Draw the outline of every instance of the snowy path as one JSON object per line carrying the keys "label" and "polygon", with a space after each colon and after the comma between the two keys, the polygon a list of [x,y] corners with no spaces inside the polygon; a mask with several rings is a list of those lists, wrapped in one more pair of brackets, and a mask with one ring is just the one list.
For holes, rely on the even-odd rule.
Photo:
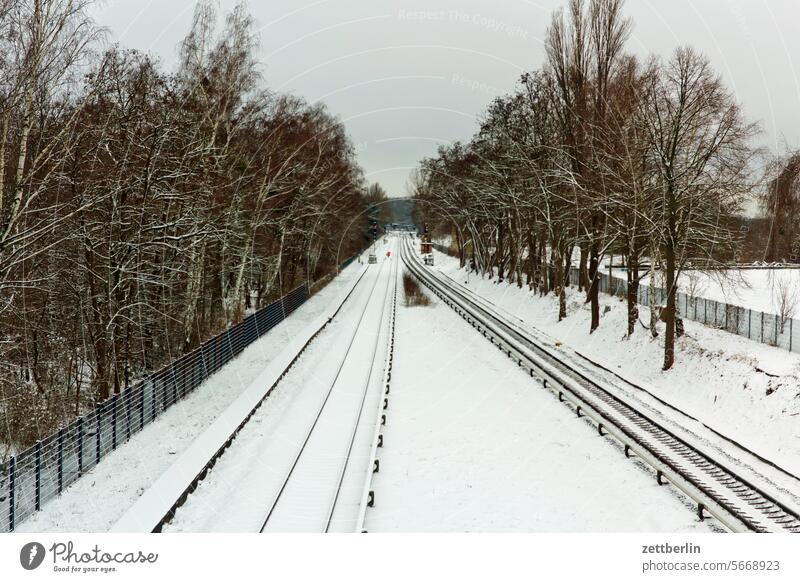
{"label": "snowy path", "polygon": [[48,531],[95,532],[108,530],[139,498],[142,494],[205,429],[259,376],[265,365],[281,351],[288,341],[324,311],[359,273],[362,266],[356,263],[347,268],[333,281],[310,299],[282,323],[243,351],[240,355],[183,400],[178,402],[124,445],[112,453],[58,497],[18,526],[18,532]]}
{"label": "snowy path", "polygon": [[[231,446],[163,531],[315,531],[354,531],[359,508],[361,489],[367,467],[380,389],[377,379],[383,371],[376,362],[382,362],[386,347],[387,330],[385,309],[396,281],[396,260],[381,258],[378,265],[372,266],[348,302],[330,326],[315,340],[239,434]],[[346,463],[351,441],[352,453]]]}
{"label": "snowy path", "polygon": [[375,531],[710,531],[710,524],[697,520],[693,506],[671,489],[658,486],[650,473],[625,458],[623,454],[536,384],[498,351],[487,348],[487,341],[444,305],[435,300],[431,307],[398,308],[395,369],[392,381],[392,410],[385,427],[380,472],[374,476],[375,507],[366,512],[366,530]]}

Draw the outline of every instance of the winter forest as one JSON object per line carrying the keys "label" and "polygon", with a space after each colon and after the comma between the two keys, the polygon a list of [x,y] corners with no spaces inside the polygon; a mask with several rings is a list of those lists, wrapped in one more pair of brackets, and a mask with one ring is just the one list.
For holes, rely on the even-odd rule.
{"label": "winter forest", "polygon": [[[407,565],[421,571],[498,572],[528,580],[532,567],[506,534],[559,534],[535,572],[562,572],[579,533],[596,557],[574,564],[575,576],[618,579],[621,562],[631,573],[716,571],[789,572],[780,562],[783,534],[800,533],[800,90],[793,73],[800,37],[792,34],[800,8],[791,2],[571,0],[268,0],[0,0],[0,531],[31,537],[8,539],[11,571],[109,573],[139,566],[117,559],[116,541],[99,550],[103,534],[211,533],[215,551],[200,558],[171,542],[162,565],[145,570],[151,579],[190,567],[250,572],[242,543],[264,544],[260,534],[350,533],[355,554],[322,543],[309,562],[307,540],[272,554],[268,573],[323,579],[337,559],[348,574],[376,571],[397,553],[392,542],[364,569],[363,533],[431,533],[461,546],[420,545]],[[464,561],[465,532],[506,533],[495,555],[481,536]],[[93,559],[76,543],[34,543],[41,533],[91,539]],[[743,549],[721,533],[779,533]],[[142,550],[158,555],[161,536],[139,536]],[[636,543],[622,548],[599,537],[620,531]],[[640,548],[636,533],[656,540]]]}
{"label": "winter forest", "polygon": [[343,126],[320,105],[269,90],[255,56],[258,42],[253,21],[243,5],[224,15],[216,15],[213,2],[198,3],[190,30],[177,48],[180,65],[171,73],[146,53],[110,44],[89,16],[89,0],[0,0],[0,418],[0,460],[13,448],[28,445],[206,339],[302,283],[318,281],[364,245],[366,185]]}
{"label": "winter forest", "polygon": [[[627,336],[639,328],[637,298],[641,279],[657,272],[668,298],[662,310],[651,314],[649,333],[665,337],[663,369],[672,368],[675,356],[675,335],[682,330],[676,307],[677,280],[688,266],[707,267],[729,263],[745,254],[740,217],[744,203],[761,192],[767,213],[775,211],[776,189],[795,190],[797,172],[763,189],[763,153],[753,145],[760,128],[745,118],[737,102],[707,58],[689,46],[679,47],[668,57],[639,58],[625,49],[634,24],[623,15],[624,0],[572,0],[554,14],[545,36],[546,61],[542,69],[523,74],[514,93],[495,99],[485,112],[478,133],[468,142],[439,147],[438,156],[424,161],[412,184],[420,208],[440,233],[451,235],[463,266],[560,298],[558,320],[566,316],[565,286],[569,285],[569,269],[579,270],[579,285],[591,306],[590,334],[600,325],[598,271],[610,257],[627,267]],[[791,242],[783,244],[768,260],[789,259]]]}

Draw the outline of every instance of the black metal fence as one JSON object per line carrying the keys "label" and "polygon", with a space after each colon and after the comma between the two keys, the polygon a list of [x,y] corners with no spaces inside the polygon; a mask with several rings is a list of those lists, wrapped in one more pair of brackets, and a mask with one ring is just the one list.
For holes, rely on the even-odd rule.
{"label": "black metal fence", "polygon": [[[796,328],[800,337],[800,324],[795,325],[793,318],[776,315],[691,295],[681,292],[676,292],[676,303],[679,314],[682,318],[694,321],[739,335],[755,341],[793,351],[796,346],[800,352],[800,343],[794,337]],[[598,272],[600,291],[623,298],[627,296],[627,280]],[[650,307],[650,291],[648,285],[639,285],[637,302],[644,307]],[[666,290],[660,287],[654,287],[654,300],[656,305],[666,305]],[[570,272],[570,284],[579,285],[579,271],[574,267]]]}
{"label": "black metal fence", "polygon": [[303,284],[280,299],[250,315],[242,321],[124,391],[97,405],[95,409],[0,465],[0,532],[14,531],[15,526],[100,462],[102,458],[125,442],[176,402],[182,399],[252,343],[283,320],[305,302],[309,294],[308,284]]}

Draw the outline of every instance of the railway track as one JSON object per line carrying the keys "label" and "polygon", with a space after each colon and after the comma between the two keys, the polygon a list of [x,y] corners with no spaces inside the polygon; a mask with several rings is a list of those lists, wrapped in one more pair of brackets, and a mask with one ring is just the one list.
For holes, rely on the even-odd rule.
{"label": "railway track", "polygon": [[718,460],[699,450],[651,417],[614,395],[592,379],[585,369],[577,369],[484,301],[472,297],[459,285],[423,267],[407,240],[401,247],[401,257],[408,270],[420,281],[491,342],[536,377],[562,401],[570,405],[579,417],[589,417],[601,436],[611,436],[620,442],[627,457],[634,454],[653,469],[659,484],[669,482],[696,503],[698,516],[703,519],[710,514],[729,530],[737,532],[767,532],[800,533],[800,514]]}
{"label": "railway track", "polygon": [[[791,491],[786,483],[779,483],[772,477],[752,467],[748,467],[746,463],[760,463],[766,468],[774,470],[776,474],[789,480],[795,486],[800,485],[800,477],[779,464],[750,449],[739,441],[723,433],[672,404],[644,386],[638,385],[616,371],[606,367],[578,351],[559,346],[558,353],[561,358],[567,358],[572,369],[590,375],[612,391],[621,387],[608,384],[611,378],[617,380],[622,386],[653,399],[659,405],[679,415],[671,419],[665,419],[668,424],[684,434],[685,439],[707,440],[709,436],[700,434],[695,430],[685,426],[685,422],[697,423],[710,433],[728,444],[730,448],[723,450],[707,443],[712,455],[720,455],[720,458],[735,464],[745,461],[740,471],[750,471],[751,477],[764,479],[766,486],[774,488],[789,498],[782,503],[791,505],[800,501],[800,494]],[[466,287],[460,287],[452,276],[440,272],[438,274],[457,286],[474,300],[503,316],[509,324],[530,335],[542,345],[547,346],[556,342],[553,338],[530,326],[523,320]],[[650,411],[658,416],[661,412],[650,403],[633,394],[626,395],[623,390],[615,393],[626,400],[631,397],[635,400],[634,406],[645,412]]]}
{"label": "railway track", "polygon": [[[370,416],[374,409],[368,403],[387,404],[374,377],[378,371],[379,351],[383,339],[391,337],[399,260],[382,262],[378,268],[391,270],[382,286],[380,274],[376,277],[364,307],[349,337],[347,347],[329,381],[323,397],[266,511],[259,532],[314,531],[321,532],[354,531],[363,512],[361,494],[364,473],[371,473],[374,469],[368,465],[370,438],[382,416],[377,411],[375,419]],[[391,318],[386,317],[386,305],[392,305]],[[367,441],[367,447],[359,446]]]}
{"label": "railway track", "polygon": [[[371,383],[381,341],[389,343],[394,320],[386,317],[387,296],[396,285],[398,259],[365,268],[330,310],[289,341],[286,348],[221,416],[198,438],[110,529],[115,532],[208,531],[260,531],[286,531],[355,531],[359,516],[362,486],[368,471],[370,438],[381,415],[375,421],[371,414],[382,398],[378,377]],[[290,372],[304,352],[330,324],[342,326],[340,334],[331,338],[332,344],[321,353],[313,368],[308,368],[302,385],[308,387],[292,396],[294,406],[278,405],[289,420],[267,431],[273,438],[253,438],[264,432],[257,427],[263,422],[262,405]],[[265,495],[272,499],[263,517],[258,516]],[[296,453],[289,449],[295,444],[300,445]],[[281,469],[287,470],[281,481],[279,476]],[[348,313],[342,312],[346,304],[351,306]],[[240,437],[249,428],[249,437]],[[225,476],[232,470],[233,480]],[[214,471],[215,479],[206,479]]]}

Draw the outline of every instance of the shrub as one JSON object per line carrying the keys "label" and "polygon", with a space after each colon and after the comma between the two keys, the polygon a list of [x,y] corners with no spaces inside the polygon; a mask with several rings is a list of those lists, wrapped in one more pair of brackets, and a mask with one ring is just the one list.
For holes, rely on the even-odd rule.
{"label": "shrub", "polygon": [[405,304],[407,307],[420,306],[427,306],[431,303],[429,297],[424,293],[417,280],[405,273],[403,275],[403,286],[405,298]]}

